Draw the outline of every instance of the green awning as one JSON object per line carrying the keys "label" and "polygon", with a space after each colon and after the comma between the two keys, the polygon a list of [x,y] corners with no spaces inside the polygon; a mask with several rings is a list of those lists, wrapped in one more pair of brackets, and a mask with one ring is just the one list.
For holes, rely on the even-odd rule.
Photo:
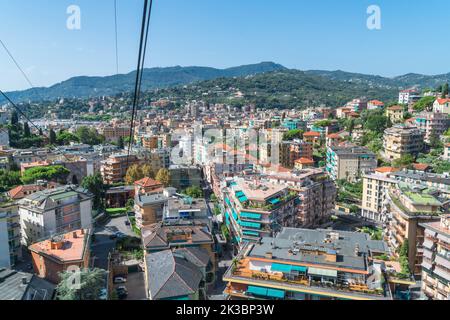
{"label": "green awning", "polygon": [[292,266],[290,265],[283,264],[273,263],[271,267],[271,270],[276,272],[280,272],[289,273],[292,271]]}
{"label": "green awning", "polygon": [[258,232],[250,231],[243,231],[243,234],[247,236],[251,236],[258,237],[260,236]]}
{"label": "green awning", "polygon": [[261,214],[246,212],[241,212],[240,214],[241,218],[242,218],[246,219],[244,218],[255,220],[261,220],[262,216]]}
{"label": "green awning", "polygon": [[292,271],[296,271],[306,273],[308,268],[307,267],[299,266],[292,266]]}
{"label": "green awning", "polygon": [[227,198],[225,198],[225,202],[230,206],[231,206],[231,203],[229,199]]}
{"label": "green awning", "polygon": [[272,271],[279,272],[290,273],[293,271],[301,272],[305,272],[307,271],[307,267],[300,266],[296,266],[283,264],[273,263],[271,269]]}
{"label": "green awning", "polygon": [[308,271],[308,274],[311,275],[321,276],[326,277],[337,278],[337,270],[335,270],[316,268],[310,267]]}
{"label": "green awning", "polygon": [[280,201],[277,197],[276,199],[272,199],[268,201],[273,205],[275,205],[281,202]]}
{"label": "green awning", "polygon": [[243,228],[244,227],[256,229],[261,229],[261,225],[260,223],[256,223],[241,221],[240,224]]}
{"label": "green awning", "polygon": [[267,296],[268,290],[267,288],[252,286],[248,286],[247,293],[248,293],[261,296]]}
{"label": "green awning", "polygon": [[245,196],[245,194],[241,191],[239,191],[235,193],[236,197],[240,198],[241,197]]}
{"label": "green awning", "polygon": [[285,297],[285,291],[273,289],[268,289],[267,292],[267,296],[270,297],[282,299],[286,298]]}
{"label": "green awning", "polygon": [[245,195],[241,197],[239,197],[239,201],[242,203],[249,201],[248,200],[248,199]]}

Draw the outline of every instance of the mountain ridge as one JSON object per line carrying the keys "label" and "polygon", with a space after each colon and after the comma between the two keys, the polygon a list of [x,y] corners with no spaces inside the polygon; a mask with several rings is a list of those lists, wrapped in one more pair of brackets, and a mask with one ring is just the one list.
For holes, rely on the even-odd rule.
{"label": "mountain ridge", "polygon": [[[367,85],[368,87],[386,90],[399,90],[413,87],[426,88],[435,88],[446,82],[450,82],[450,73],[435,75],[426,75],[411,73],[390,78],[382,76],[348,72],[341,70],[330,71],[322,70],[310,70],[304,71],[293,69],[289,69],[280,64],[272,62],[262,62],[260,63],[221,69],[209,67],[189,66],[185,67],[181,66],[146,68],[144,71],[142,87],[144,91],[182,86],[204,81],[222,78],[239,78],[278,71],[283,72],[291,70],[302,72],[307,76],[316,76],[326,79],[358,85]],[[71,78],[48,87],[42,87],[19,91],[7,92],[14,102],[37,101],[50,101],[62,98],[88,98],[120,94],[133,91],[136,71],[132,71],[128,73],[109,76],[79,76]]]}

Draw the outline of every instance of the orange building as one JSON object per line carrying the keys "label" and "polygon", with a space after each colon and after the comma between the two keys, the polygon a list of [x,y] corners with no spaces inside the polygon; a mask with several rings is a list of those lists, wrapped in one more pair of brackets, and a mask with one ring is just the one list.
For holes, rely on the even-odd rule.
{"label": "orange building", "polygon": [[135,194],[145,194],[162,193],[164,188],[164,185],[158,181],[155,180],[147,177],[135,182]]}
{"label": "orange building", "polygon": [[81,269],[88,268],[90,256],[90,230],[84,229],[79,230],[60,235],[44,241],[33,244],[28,248],[31,252],[34,271],[38,276],[56,284],[60,282],[59,273],[66,271],[70,267],[77,267]]}
{"label": "orange building", "polygon": [[311,143],[315,143],[320,141],[321,136],[322,135],[318,132],[311,131],[309,132],[304,133],[303,138],[304,141],[307,142]]}

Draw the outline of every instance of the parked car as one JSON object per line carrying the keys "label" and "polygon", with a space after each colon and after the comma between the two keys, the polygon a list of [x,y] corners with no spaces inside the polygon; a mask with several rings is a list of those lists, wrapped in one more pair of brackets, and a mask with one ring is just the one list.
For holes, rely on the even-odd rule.
{"label": "parked car", "polygon": [[122,277],[118,277],[114,278],[114,284],[118,284],[125,283],[127,282],[126,278]]}
{"label": "parked car", "polygon": [[116,288],[117,297],[121,300],[126,299],[128,295],[128,291],[127,291],[126,287],[122,287],[124,286]]}
{"label": "parked car", "polygon": [[126,226],[130,226],[131,225],[130,221],[126,220],[125,223]]}

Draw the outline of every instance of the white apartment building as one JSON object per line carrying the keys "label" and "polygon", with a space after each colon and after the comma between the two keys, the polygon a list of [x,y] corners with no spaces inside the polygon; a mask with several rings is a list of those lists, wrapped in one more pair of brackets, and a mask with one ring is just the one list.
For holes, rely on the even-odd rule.
{"label": "white apartment building", "polygon": [[433,105],[433,111],[439,113],[443,113],[449,115],[450,115],[450,99],[446,98],[448,99],[436,99],[436,100]]}
{"label": "white apartment building", "polygon": [[23,245],[28,245],[42,239],[53,235],[80,229],[90,229],[92,225],[92,204],[93,196],[85,190],[71,186],[66,186],[55,189],[42,191],[33,194],[19,201],[19,210],[21,233],[21,241]]}
{"label": "white apartment building", "polygon": [[410,90],[405,90],[401,91],[400,90],[398,103],[407,105],[414,102],[418,101],[420,99],[420,95],[419,94],[416,90],[412,89],[408,89]]}
{"label": "white apartment building", "polygon": [[388,176],[389,170],[382,170],[388,168],[380,168],[380,170],[364,175],[363,180],[363,188],[362,209],[361,214],[364,218],[381,223],[384,222],[384,218],[381,213],[383,208],[383,204],[386,199],[386,193],[390,188],[395,186],[397,182],[396,180],[391,178]]}

